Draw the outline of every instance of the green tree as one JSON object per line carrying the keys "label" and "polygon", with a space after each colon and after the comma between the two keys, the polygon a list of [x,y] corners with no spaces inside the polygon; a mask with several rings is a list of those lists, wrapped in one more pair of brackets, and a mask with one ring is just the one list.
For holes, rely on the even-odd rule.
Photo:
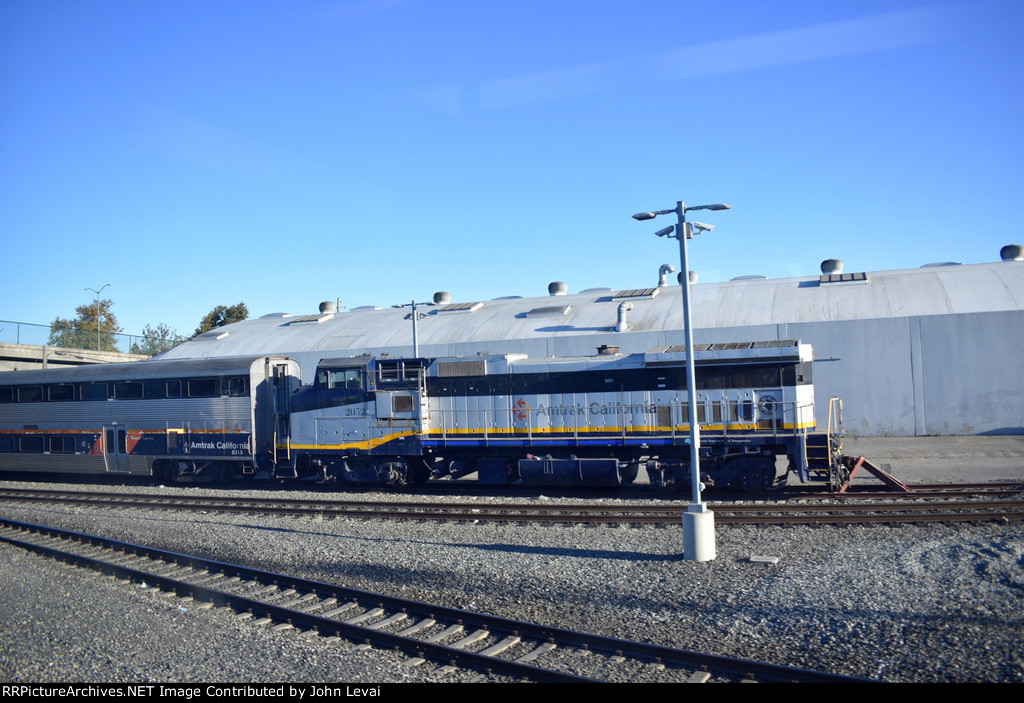
{"label": "green tree", "polygon": [[198,335],[216,328],[244,320],[248,318],[249,314],[247,307],[243,301],[233,306],[226,306],[222,305],[218,306],[205,316],[193,335]]}
{"label": "green tree", "polygon": [[77,318],[69,320],[58,317],[50,324],[49,345],[55,346],[106,351],[119,351],[115,335],[122,331],[112,311],[113,301],[109,299],[98,300],[76,308]]}
{"label": "green tree", "polygon": [[160,323],[155,328],[147,324],[142,333],[141,337],[133,340],[129,353],[155,356],[170,349],[184,341],[182,337],[176,331],[172,331],[167,325]]}

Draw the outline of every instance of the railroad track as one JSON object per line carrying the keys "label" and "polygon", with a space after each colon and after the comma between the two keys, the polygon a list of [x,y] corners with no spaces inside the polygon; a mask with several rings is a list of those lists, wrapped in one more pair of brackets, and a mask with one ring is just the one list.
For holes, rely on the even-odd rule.
{"label": "railroad track", "polygon": [[[521,523],[678,525],[686,505],[681,502],[652,505],[629,503],[547,504],[537,501],[528,503],[371,501],[338,499],[312,499],[193,496],[0,488],[0,496],[9,501],[57,503],[92,506],[168,510],[253,513],[329,518],[399,519]],[[974,489],[960,499],[951,499],[949,490],[909,498],[905,495],[881,494],[876,497],[827,494],[812,501],[806,498],[791,502],[710,502],[717,524],[842,524],[1000,521],[1013,522],[1024,520],[1024,501],[1019,492],[1012,497],[980,498]],[[1006,488],[990,495],[1010,494],[1013,488]]]}
{"label": "railroad track", "polygon": [[337,638],[407,653],[406,666],[430,666],[439,678],[456,668],[538,682],[591,682],[613,677],[617,680],[716,682],[758,681],[769,682],[859,682],[863,679],[725,657],[583,633],[460,610],[283,575],[74,532],[0,519],[0,540],[60,560],[106,573],[151,588],[162,595],[190,600],[193,609],[226,608],[258,627],[296,631],[299,637]]}

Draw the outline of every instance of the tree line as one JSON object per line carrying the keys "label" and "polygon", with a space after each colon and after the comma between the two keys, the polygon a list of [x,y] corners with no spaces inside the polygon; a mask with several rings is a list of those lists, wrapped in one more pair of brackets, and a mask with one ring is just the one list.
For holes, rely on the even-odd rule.
{"label": "tree line", "polygon": [[[56,318],[51,322],[48,344],[52,346],[116,352],[122,351],[118,346],[118,338],[123,332],[112,310],[114,303],[111,299],[101,299],[77,307],[75,319]],[[171,329],[164,322],[154,325],[146,324],[140,336],[133,336],[127,353],[154,356],[172,348],[188,338]],[[249,313],[244,301],[232,306],[219,305],[203,317],[192,337],[219,327],[247,319]]]}

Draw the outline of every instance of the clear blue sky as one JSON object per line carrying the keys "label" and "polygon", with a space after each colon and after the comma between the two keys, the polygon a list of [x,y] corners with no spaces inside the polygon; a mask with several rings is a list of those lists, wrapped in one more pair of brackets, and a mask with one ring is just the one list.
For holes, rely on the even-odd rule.
{"label": "clear blue sky", "polygon": [[94,298],[86,289],[103,286],[126,333],[161,322],[187,335],[215,305],[245,302],[254,316],[273,312],[314,313],[319,300],[340,298],[344,307],[426,300],[437,290],[451,290],[455,302],[545,294],[549,281],[565,280],[572,292],[591,287],[635,288],[655,285],[660,263],[679,263],[675,242],[652,235],[670,221],[637,223],[629,215],[676,203],[730,202],[734,209],[697,217],[718,227],[691,243],[691,264],[705,282],[745,275],[816,275],[823,258],[842,258],[848,271],[912,268],[935,261],[992,262],[1006,243],[1023,243],[1024,3],[1019,0],[942,1],[428,0],[278,1],[0,0],[0,237],[5,265],[0,281],[0,319],[45,323]]}

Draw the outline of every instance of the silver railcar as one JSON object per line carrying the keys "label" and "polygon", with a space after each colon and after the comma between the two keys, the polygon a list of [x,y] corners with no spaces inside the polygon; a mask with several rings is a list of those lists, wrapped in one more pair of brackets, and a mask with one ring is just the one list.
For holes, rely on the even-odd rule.
{"label": "silver railcar", "polygon": [[0,376],[0,470],[11,471],[95,474],[111,473],[153,475],[168,479],[187,474],[205,474],[215,478],[238,472],[251,473],[289,457],[277,457],[275,449],[288,434],[287,398],[299,384],[301,376],[297,362],[281,356],[263,356],[188,360],[156,360],[51,370],[11,372]]}

